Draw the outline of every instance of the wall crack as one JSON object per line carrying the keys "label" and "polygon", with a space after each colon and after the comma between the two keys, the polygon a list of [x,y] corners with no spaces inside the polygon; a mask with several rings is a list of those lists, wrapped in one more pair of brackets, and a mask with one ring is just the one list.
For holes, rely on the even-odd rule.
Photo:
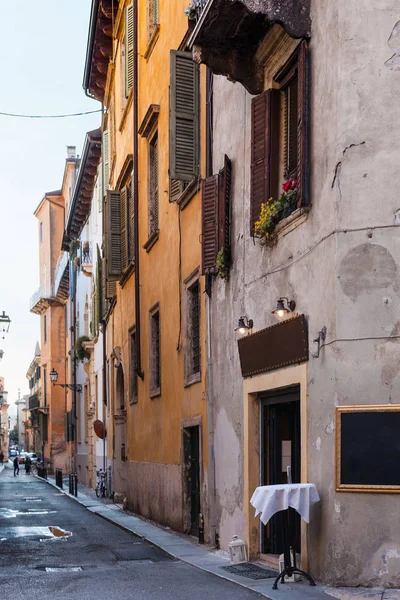
{"label": "wall crack", "polygon": [[[341,159],[336,165],[335,167],[333,181],[332,179],[331,189],[333,189],[336,180],[339,176],[342,163]],[[342,153],[342,158],[343,158],[345,154],[349,149],[360,146],[366,144],[366,143],[367,142],[363,141],[359,143],[353,143],[346,147],[344,149]]]}

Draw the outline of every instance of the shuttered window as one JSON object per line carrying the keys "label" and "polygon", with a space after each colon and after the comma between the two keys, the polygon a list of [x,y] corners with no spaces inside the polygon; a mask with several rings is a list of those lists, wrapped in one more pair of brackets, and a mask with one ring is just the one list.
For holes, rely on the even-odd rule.
{"label": "shuttered window", "polygon": [[135,257],[135,247],[134,243],[135,237],[135,214],[134,210],[133,193],[134,180],[133,176],[131,182],[126,186],[128,202],[128,221],[129,225],[128,248],[128,256],[129,262],[134,261]]}
{"label": "shuttered window", "polygon": [[107,261],[107,275],[112,278],[118,278],[121,274],[122,270],[121,253],[121,200],[119,191],[108,190],[107,194],[106,209],[106,219],[107,253],[106,257]]}
{"label": "shuttered window", "polygon": [[133,86],[134,72],[134,29],[133,8],[133,4],[130,4],[125,10],[125,97],[128,97]]}
{"label": "shuttered window", "polygon": [[250,222],[251,236],[254,232],[254,224],[259,218],[262,204],[270,197],[278,198],[282,191],[282,182],[291,177],[297,180],[297,207],[309,204],[308,104],[309,100],[308,65],[308,42],[303,41],[292,58],[276,77],[275,82],[278,87],[267,91],[252,99],[251,130],[251,190],[250,203],[251,207]]}
{"label": "shuttered window", "polygon": [[159,225],[158,221],[159,197],[158,174],[158,135],[156,131],[149,144],[149,208],[148,212],[149,224],[149,237],[158,230]]}
{"label": "shuttered window", "polygon": [[136,357],[136,332],[131,330],[129,339],[130,341],[130,364],[129,368],[130,378],[130,402],[133,403],[137,402],[138,390],[137,362]]}
{"label": "shuttered window", "polygon": [[170,94],[170,177],[175,180],[190,181],[199,174],[199,66],[193,61],[191,52],[171,51]]}
{"label": "shuttered window", "polygon": [[231,259],[230,240],[231,187],[231,175],[232,171],[230,158],[225,156],[223,169],[221,169],[218,175],[214,175],[203,180],[202,187],[202,274],[211,273],[216,275],[216,264],[218,252],[222,251],[225,269],[229,268]]}
{"label": "shuttered window", "polygon": [[199,279],[188,289],[189,297],[189,324],[191,341],[190,339],[190,359],[191,375],[194,375],[200,372],[201,349],[200,340],[200,290]]}
{"label": "shuttered window", "polygon": [[150,396],[153,397],[160,395],[161,391],[161,374],[160,351],[160,312],[158,306],[150,312]]}
{"label": "shuttered window", "polygon": [[260,218],[261,204],[266,202],[271,195],[278,193],[279,168],[279,142],[280,116],[280,102],[281,92],[276,89],[271,89],[253,98],[251,110],[251,182],[250,205],[250,231],[253,236],[255,222]]}
{"label": "shuttered window", "polygon": [[108,130],[103,132],[102,146],[103,168],[103,183],[104,195],[109,185],[109,134]]}

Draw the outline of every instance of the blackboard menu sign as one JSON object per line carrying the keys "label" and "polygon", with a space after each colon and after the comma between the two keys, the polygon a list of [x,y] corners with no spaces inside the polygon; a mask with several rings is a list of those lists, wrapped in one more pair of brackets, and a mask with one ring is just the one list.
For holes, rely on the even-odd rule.
{"label": "blackboard menu sign", "polygon": [[400,492],[400,406],[357,406],[337,407],[336,412],[336,491],[359,492],[384,492],[389,493]]}

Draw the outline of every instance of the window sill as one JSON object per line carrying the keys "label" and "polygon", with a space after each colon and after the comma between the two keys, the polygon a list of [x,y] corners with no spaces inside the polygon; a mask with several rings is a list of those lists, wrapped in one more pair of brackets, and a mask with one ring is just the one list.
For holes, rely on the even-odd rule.
{"label": "window sill", "polygon": [[159,37],[160,33],[160,26],[159,24],[155,26],[155,27],[148,43],[145,51],[143,57],[144,55],[145,60],[148,61],[153,51]]}
{"label": "window sill", "polygon": [[201,374],[202,373],[198,372],[185,379],[184,387],[186,388],[189,387],[194,384],[201,382]]}
{"label": "window sill", "polygon": [[176,202],[182,211],[189,203],[197,193],[200,189],[200,179],[195,177],[189,184],[179,197]]}
{"label": "window sill", "polygon": [[153,388],[155,389],[150,390],[150,399],[154,399],[155,398],[161,396],[161,388],[159,387],[157,388]]}
{"label": "window sill", "polygon": [[138,402],[138,396],[134,396],[136,397],[130,398],[129,403],[131,405],[137,404]]}
{"label": "window sill", "polygon": [[274,233],[277,241],[279,240],[295,229],[307,220],[310,207],[301,207],[297,209],[291,214],[287,217],[281,221],[277,225]]}
{"label": "window sill", "polygon": [[148,253],[157,241],[159,238],[159,230],[157,229],[151,234],[146,242],[143,246],[143,249],[145,249],[147,253]]}
{"label": "window sill", "polygon": [[123,288],[129,280],[131,276],[135,271],[135,263],[132,261],[125,270],[119,281],[121,288]]}

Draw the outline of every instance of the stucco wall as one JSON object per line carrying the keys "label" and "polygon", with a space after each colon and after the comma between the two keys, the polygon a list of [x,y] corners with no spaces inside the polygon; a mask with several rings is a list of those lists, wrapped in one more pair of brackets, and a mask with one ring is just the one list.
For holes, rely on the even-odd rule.
{"label": "stucco wall", "polygon": [[240,84],[234,84],[221,77],[214,77],[214,173],[221,167],[225,152],[233,161],[232,227],[233,263],[229,281],[214,281],[212,302],[218,517],[218,528],[223,548],[234,534],[241,534],[243,503],[243,464],[238,460],[239,468],[224,468],[229,447],[232,459],[242,452],[242,380],[233,329],[241,313],[254,319],[256,331],[276,322],[271,313],[280,295],[295,299],[298,312],[307,315],[311,350],[316,350],[312,342],[322,327],[327,326],[327,343],[319,358],[310,357],[308,373],[308,448],[302,448],[302,460],[308,461],[309,480],[317,485],[322,503],[314,509],[309,530],[309,567],[312,574],[330,583],[344,585],[379,584],[399,586],[400,527],[395,517],[397,495],[336,493],[334,486],[334,411],[336,405],[399,403],[399,340],[358,340],[364,338],[398,335],[400,314],[397,303],[400,250],[394,216],[399,206],[394,180],[399,160],[398,138],[400,75],[383,66],[391,54],[386,42],[399,15],[394,0],[383,0],[373,5],[366,0],[352,2],[341,0],[333,4],[312,2],[311,75],[311,208],[307,220],[278,241],[274,248],[264,248],[251,239],[249,229],[250,135],[250,97]]}

